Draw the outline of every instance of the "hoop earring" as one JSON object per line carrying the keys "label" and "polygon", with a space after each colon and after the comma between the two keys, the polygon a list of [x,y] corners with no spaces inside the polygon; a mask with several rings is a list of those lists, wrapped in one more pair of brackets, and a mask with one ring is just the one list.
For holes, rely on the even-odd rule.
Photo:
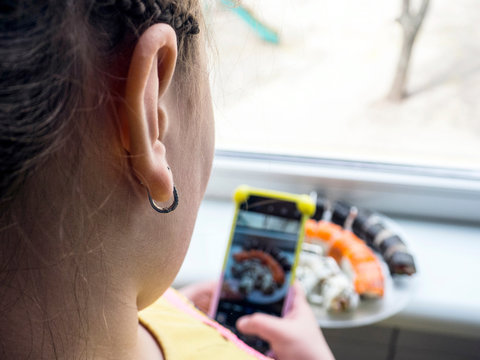
{"label": "hoop earring", "polygon": [[147,192],[150,204],[152,208],[156,211],[160,213],[169,213],[173,211],[177,208],[179,200],[177,191],[175,185],[173,187],[173,197],[174,195],[173,203],[167,208],[163,208],[158,206],[152,198],[148,189],[147,187]]}

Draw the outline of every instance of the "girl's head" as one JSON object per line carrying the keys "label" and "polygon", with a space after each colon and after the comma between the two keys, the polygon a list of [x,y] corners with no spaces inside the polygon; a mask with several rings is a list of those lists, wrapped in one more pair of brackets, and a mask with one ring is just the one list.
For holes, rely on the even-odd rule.
{"label": "girl's head", "polygon": [[[15,282],[18,274],[34,267],[52,272],[65,266],[81,276],[74,278],[86,288],[95,286],[92,272],[101,268],[99,284],[106,279],[125,289],[127,296],[136,296],[139,307],[143,307],[158,297],[174,278],[186,251],[200,201],[208,179],[213,151],[213,128],[200,18],[199,5],[196,0],[48,0],[0,0],[0,255],[0,278]],[[174,213],[162,216],[151,210],[147,197],[147,188],[157,202],[170,202],[174,182],[180,195],[180,204]],[[58,281],[67,284],[73,279],[64,268],[58,275]]]}

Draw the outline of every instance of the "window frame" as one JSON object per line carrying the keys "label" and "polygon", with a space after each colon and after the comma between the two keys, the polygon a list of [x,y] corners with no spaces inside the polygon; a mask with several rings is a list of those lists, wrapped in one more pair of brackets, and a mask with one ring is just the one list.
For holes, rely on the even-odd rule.
{"label": "window frame", "polygon": [[216,151],[211,177],[206,196],[211,198],[224,199],[231,197],[234,189],[239,185],[244,183],[253,186],[297,193],[309,193],[313,191],[330,200],[344,200],[360,208],[372,209],[390,215],[413,218],[430,219],[480,224],[480,169],[456,169],[352,160],[320,158],[299,156],[232,151],[220,149]]}

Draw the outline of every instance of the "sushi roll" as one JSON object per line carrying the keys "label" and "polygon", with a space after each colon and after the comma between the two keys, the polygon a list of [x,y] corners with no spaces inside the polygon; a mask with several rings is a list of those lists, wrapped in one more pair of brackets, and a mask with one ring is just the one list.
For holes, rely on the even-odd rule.
{"label": "sushi roll", "polygon": [[332,222],[345,228],[347,223],[347,220],[350,216],[352,212],[353,207],[345,202],[339,202],[341,201],[333,203],[331,221]]}
{"label": "sushi roll", "polygon": [[321,242],[326,254],[334,259],[337,263],[347,274],[353,283],[356,292],[362,296],[376,298],[382,297],[384,292],[384,277],[380,262],[371,249],[361,240],[351,232],[343,229],[338,225],[326,221],[322,221],[317,224],[315,233],[317,241]]}
{"label": "sushi roll", "polygon": [[328,311],[337,312],[351,311],[358,307],[359,301],[359,296],[355,291],[352,283],[341,270],[333,258],[322,256],[317,253],[307,252],[303,251],[301,255],[297,272],[297,277],[304,288],[307,295],[308,300],[313,304],[325,307]]}
{"label": "sushi roll", "polygon": [[313,216],[312,215],[312,219],[319,221],[323,219],[325,215],[329,208],[329,201],[324,198],[317,197],[315,203],[316,201],[316,210]]}
{"label": "sushi roll", "polygon": [[384,230],[376,235],[373,241],[374,248],[378,250],[382,255],[389,268],[391,274],[404,275],[411,275],[417,272],[414,259],[402,239],[397,235],[388,230]]}
{"label": "sushi roll", "polygon": [[411,275],[417,272],[414,258],[400,236],[391,231],[383,222],[381,217],[368,210],[361,209],[356,215],[352,225],[352,229],[353,233],[366,242],[372,248],[380,253],[387,264],[392,275]]}

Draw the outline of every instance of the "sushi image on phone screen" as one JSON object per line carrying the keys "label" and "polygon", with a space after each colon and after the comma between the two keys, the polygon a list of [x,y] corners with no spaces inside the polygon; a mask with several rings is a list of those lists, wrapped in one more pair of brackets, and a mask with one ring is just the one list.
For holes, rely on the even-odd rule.
{"label": "sushi image on phone screen", "polygon": [[230,240],[226,256],[216,301],[210,315],[220,323],[230,329],[249,345],[264,353],[268,351],[268,344],[257,338],[243,335],[236,330],[235,324],[239,317],[256,312],[260,312],[281,317],[287,309],[289,290],[294,278],[294,271],[298,252],[301,247],[305,215],[299,210],[296,202],[283,199],[274,198],[256,193],[250,193],[245,201],[238,203]]}

